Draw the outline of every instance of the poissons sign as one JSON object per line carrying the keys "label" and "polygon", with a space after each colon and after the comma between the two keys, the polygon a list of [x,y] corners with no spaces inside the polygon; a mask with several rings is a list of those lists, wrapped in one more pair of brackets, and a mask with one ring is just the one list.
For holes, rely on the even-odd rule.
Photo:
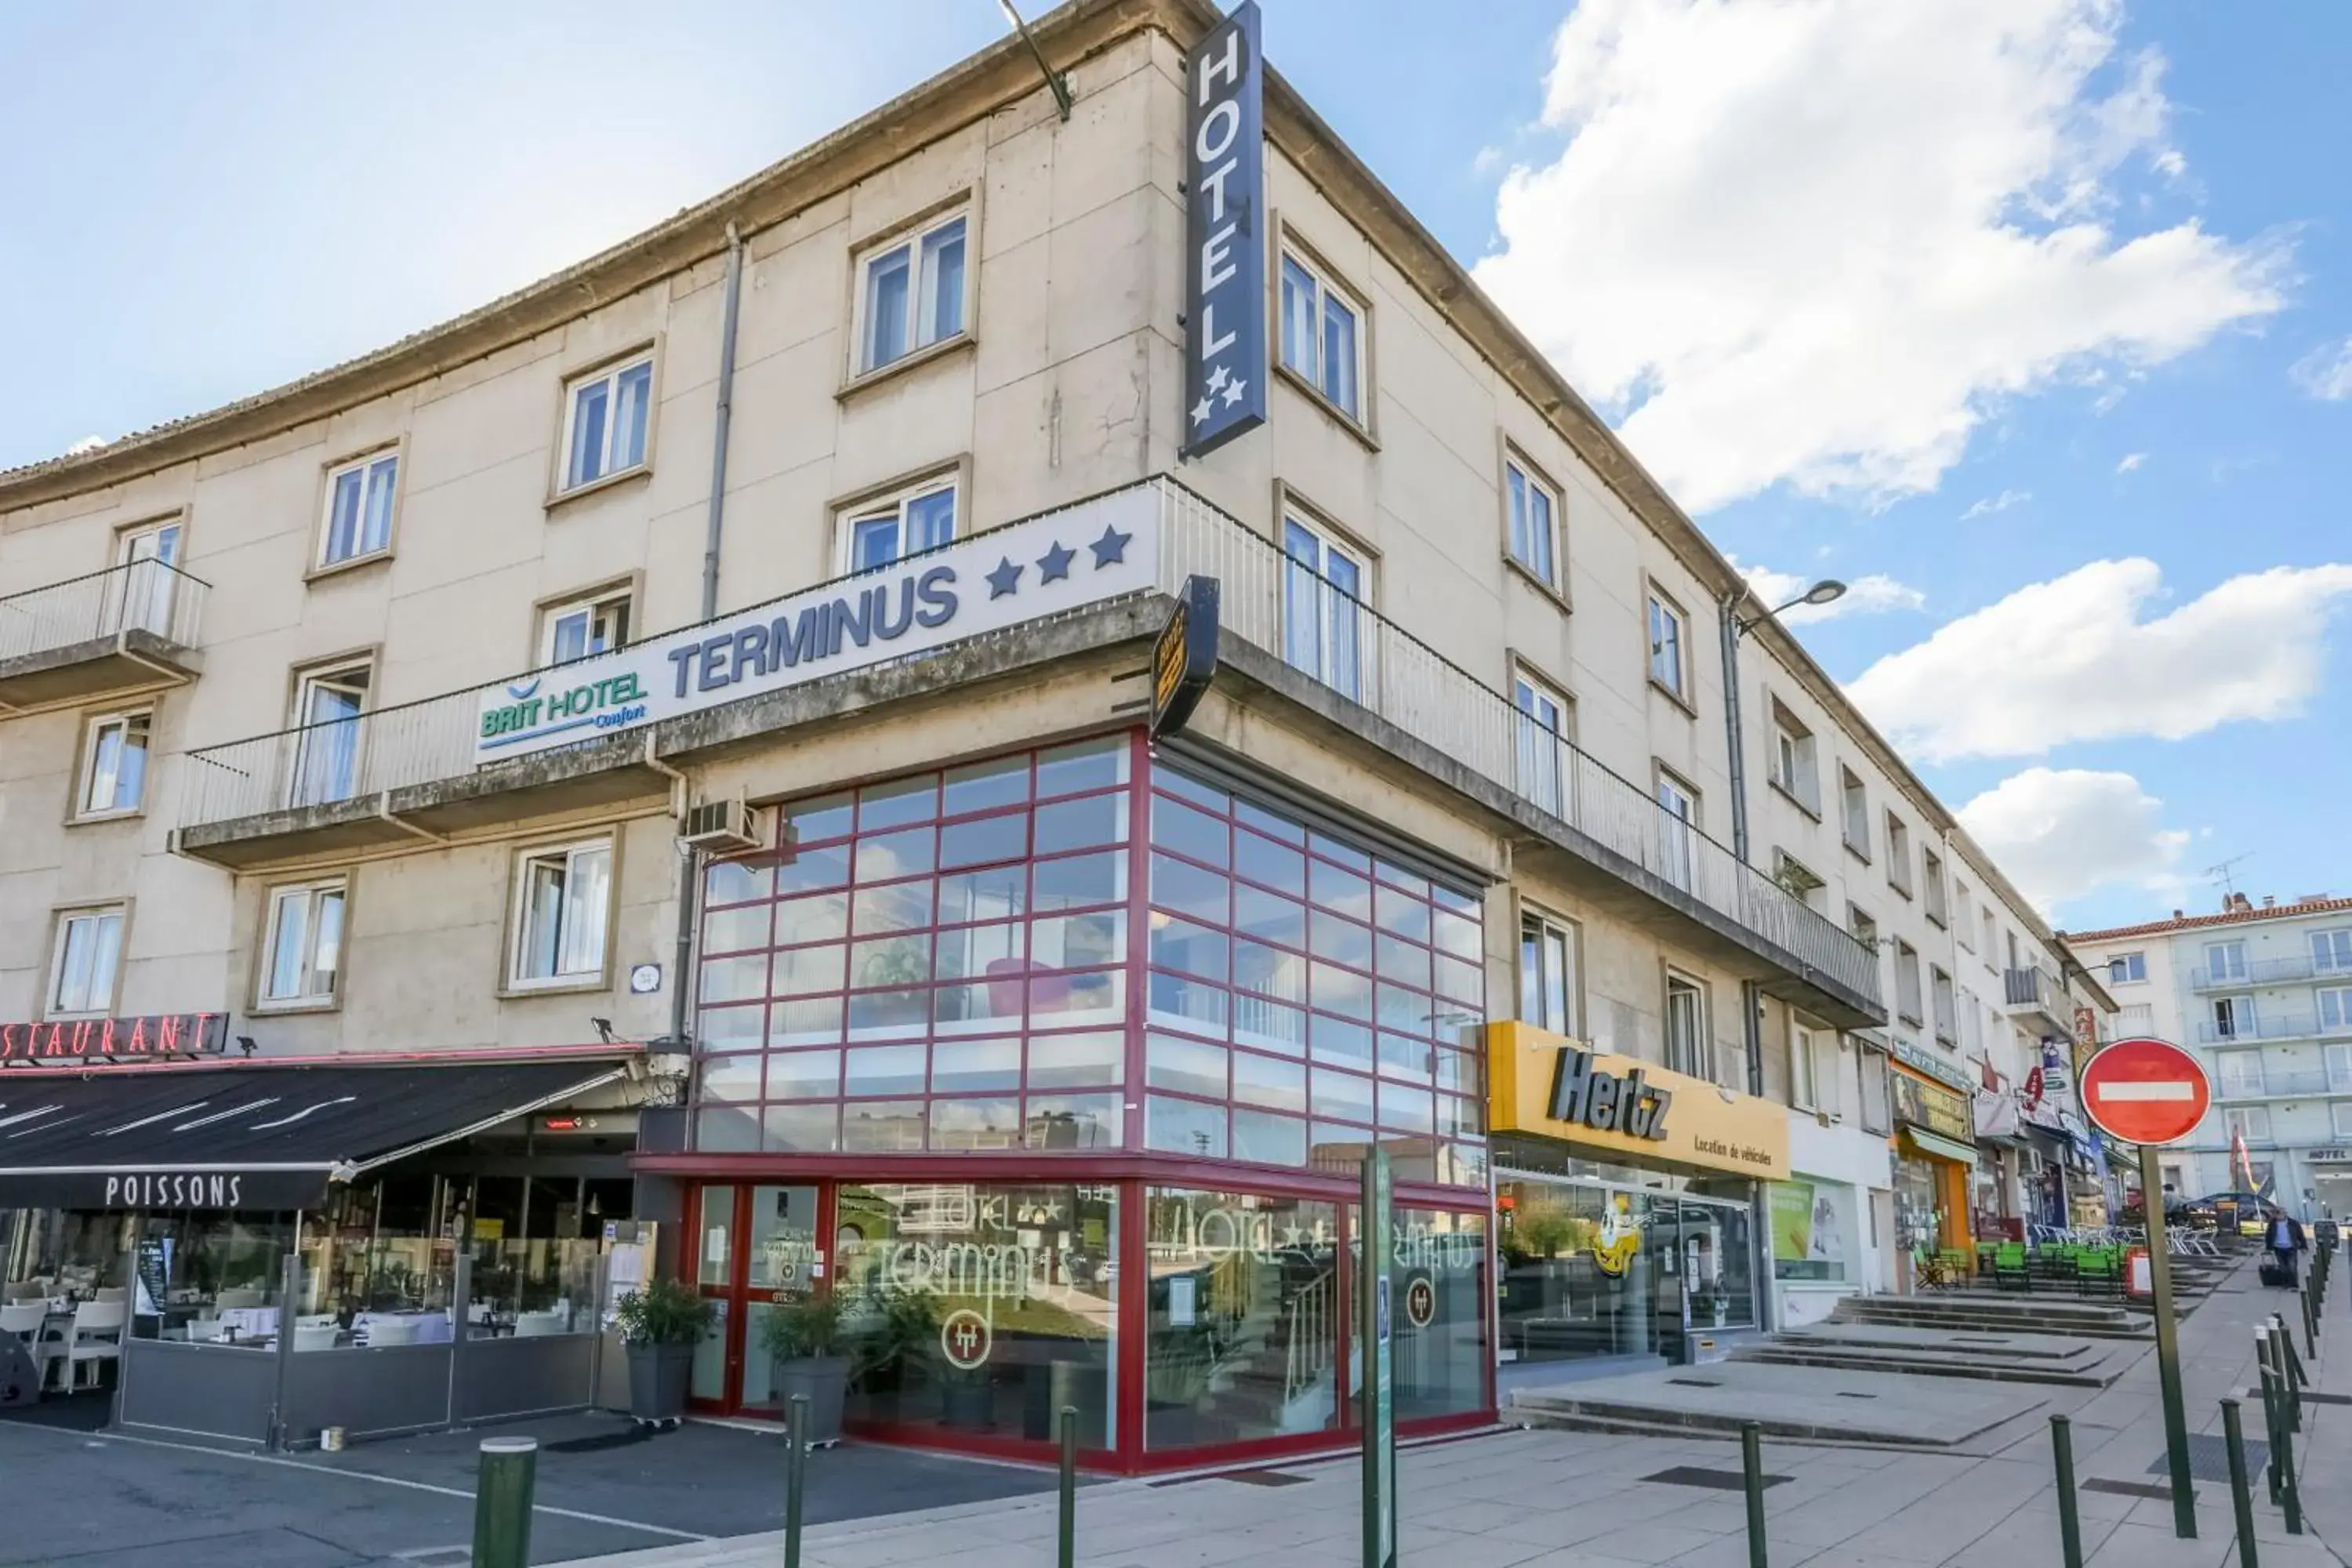
{"label": "poissons sign", "polygon": [[1157,573],[1157,492],[1142,489],[1112,495],[1003,528],[660,637],[488,688],[480,695],[474,762],[487,763],[638,727],[848,670],[907,658],[965,638],[1153,586]]}

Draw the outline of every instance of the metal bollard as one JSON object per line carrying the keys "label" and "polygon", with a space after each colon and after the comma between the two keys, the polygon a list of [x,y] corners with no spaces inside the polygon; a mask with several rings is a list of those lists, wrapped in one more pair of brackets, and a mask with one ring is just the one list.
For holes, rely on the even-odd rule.
{"label": "metal bollard", "polygon": [[1064,1405],[1059,1412],[1060,1460],[1058,1537],[1058,1568],[1075,1568],[1075,1515],[1079,1413],[1076,1406]]}
{"label": "metal bollard", "polygon": [[810,1397],[802,1394],[790,1394],[787,1402],[788,1418],[784,1568],[799,1568],[801,1556]]}
{"label": "metal bollard", "polygon": [[2299,1481],[2296,1476],[2293,1448],[2293,1429],[2291,1424],[2283,1424],[2278,1435],[2278,1456],[2283,1510],[2288,1534],[2298,1535],[2304,1534]]}
{"label": "metal bollard", "polygon": [[2274,1314],[2269,1331],[2272,1339],[2273,1363],[2280,1370],[2280,1382],[2286,1418],[2286,1431],[2300,1432],[2303,1426],[2302,1394],[2305,1384],[2304,1371],[2282,1321]]}
{"label": "metal bollard", "polygon": [[1741,1438],[1749,1561],[1750,1568],[1769,1568],[1760,1448],[1760,1425],[1753,1420],[1742,1423]]}
{"label": "metal bollard", "polygon": [[2267,1494],[2272,1506],[2283,1504],[2283,1487],[2278,1458],[2281,1447],[2279,1436],[2284,1418],[2268,1335],[2259,1328],[2255,1331],[2256,1358],[2264,1413],[2265,1433],[2269,1452],[2266,1467]]}
{"label": "metal bollard", "polygon": [[2053,1453],[2063,1568],[2083,1568],[2083,1560],[2077,1492],[2071,1441],[2071,1421],[2065,1415],[2053,1415],[2049,1418]]}
{"label": "metal bollard", "polygon": [[475,1530],[471,1561],[474,1568],[526,1568],[529,1559],[538,1442],[529,1437],[487,1438],[480,1443]]}
{"label": "metal bollard", "polygon": [[2306,1292],[2298,1292],[2304,1325],[2305,1354],[2315,1361],[2317,1355],[2316,1342],[2318,1331],[2315,1308],[2311,1296]]}
{"label": "metal bollard", "polygon": [[2253,1508],[2242,1439],[2239,1400],[2225,1397],[2221,1403],[2233,1505],[2238,1552],[2237,1568],[2259,1568]]}

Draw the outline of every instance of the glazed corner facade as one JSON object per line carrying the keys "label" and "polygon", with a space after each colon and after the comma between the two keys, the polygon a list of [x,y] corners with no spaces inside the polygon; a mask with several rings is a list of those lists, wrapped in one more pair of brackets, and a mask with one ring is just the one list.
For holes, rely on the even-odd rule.
{"label": "glazed corner facade", "polygon": [[[96,907],[122,912],[115,1015],[224,1009],[270,1054],[581,1044],[597,1019],[624,1039],[669,1042],[683,984],[698,1078],[667,1144],[641,1143],[641,1215],[675,1226],[674,1266],[698,1277],[705,1201],[736,1205],[730,1258],[743,1259],[755,1193],[807,1188],[830,1264],[844,1223],[874,1258],[882,1211],[947,1224],[925,1186],[1058,1188],[1074,1269],[1040,1289],[1111,1292],[1123,1336],[1105,1361],[1106,1463],[1148,1466],[1154,1376],[1149,1336],[1197,1340],[1241,1267],[1296,1286],[1297,1342],[1254,1346],[1290,1396],[1276,1434],[1226,1438],[1213,1411],[1192,1435],[1206,1445],[1330,1443],[1349,1417],[1297,1402],[1345,1349],[1339,1308],[1351,1178],[1346,1146],[1389,1142],[1426,1230],[1409,1248],[1458,1268],[1488,1219],[1483,1025],[1530,1016],[1520,941],[1533,921],[1568,935],[1567,1034],[1630,1061],[1664,1063],[1669,1041],[1723,1091],[1784,1101],[1794,1021],[1835,1033],[1885,1022],[1886,958],[1845,935],[1851,902],[1927,955],[1952,939],[1759,783],[1749,864],[1733,855],[1723,671],[1705,649],[1739,580],[1278,79],[1266,90],[1267,274],[1295,257],[1355,304],[1365,330],[1357,412],[1276,366],[1263,429],[1182,462],[1183,53],[1211,13],[1174,1],[1066,6],[1034,29],[1077,98],[1068,124],[1011,46],[978,56],[856,126],[562,279],[307,384],[59,466],[0,477],[0,578],[42,608],[25,647],[0,639],[0,763],[12,899],[0,917],[0,1018],[40,1018],[50,1002],[60,918]],[[625,599],[633,642],[694,626],[715,510],[721,619],[844,578],[856,522],[908,495],[948,493],[958,541],[1003,527],[1150,519],[1150,570],[1122,595],[1054,608],[926,651],[663,714],[523,758],[478,756],[486,703],[544,676],[547,616],[598,597]],[[768,933],[738,947],[753,904],[701,875],[680,911],[677,816],[687,804],[743,799],[776,831],[811,803],[935,779],[934,840],[1015,808],[943,809],[955,778],[1027,756],[1026,831],[1078,795],[1124,798],[1122,892],[1075,910],[927,923],[923,976],[852,984],[858,882],[767,895]],[[1760,782],[1772,701],[1812,724],[1824,785],[1849,766],[1876,804],[1932,827],[1937,808],[1796,647],[1767,625],[1746,644],[1746,776]],[[878,372],[860,368],[856,281],[864,259],[960,215],[968,226],[963,330]],[[517,876],[530,853],[584,842],[610,846],[603,965],[558,986],[510,984]],[[347,899],[334,995],[299,1008],[262,1005],[260,951],[273,893],[331,879]],[[1181,737],[1143,737],[1150,644],[1191,575],[1223,585],[1218,677]],[[641,359],[652,365],[643,463],[593,485],[563,487],[563,400],[581,379]],[[1299,898],[1300,942],[1244,930],[1237,889],[1293,898],[1238,860],[1258,840],[1367,886],[1368,911]],[[383,551],[328,567],[317,559],[329,476],[382,453],[400,468]],[[150,717],[150,766],[139,810],[84,812],[92,723],[131,710]],[[1549,584],[1509,560],[1505,498],[1512,468],[1555,488],[1563,528]],[[941,933],[1019,921],[1024,969],[940,976]],[[1039,920],[1118,913],[1120,952],[1090,963],[1036,964]],[[1151,1248],[1289,1204],[1271,1242],[1154,1272]],[[1118,1079],[1030,1081],[1037,1040],[1115,1034]],[[360,715],[331,728],[289,726],[305,672],[365,669]],[[1091,744],[1126,758],[1122,782],[1066,798],[1043,790],[1047,754]],[[1230,879],[1224,925],[1153,894],[1154,856]],[[1687,616],[1689,654],[1671,689],[1653,679],[1644,606],[1653,595]],[[1156,915],[1223,936],[1225,978],[1152,955]],[[1155,841],[1161,801],[1223,825],[1232,867]],[[841,935],[777,940],[784,900],[842,890],[852,903]],[[112,564],[130,539],[167,521],[182,531],[165,590]],[[721,1403],[743,1403],[752,1275],[730,1262],[735,1338]],[[709,493],[729,291],[739,300],[724,483]],[[1223,984],[1223,1018],[1155,1017],[1154,989]],[[1023,1009],[990,1034],[940,1034],[940,993],[976,1005]],[[1476,906],[1477,952],[1442,950],[1440,892]],[[1522,681],[1573,700],[1563,735],[1528,724]],[[839,989],[803,990],[794,957],[842,942]],[[1314,1019],[1366,1029],[1370,1055],[1318,1058]],[[858,1063],[882,1089],[851,1091],[852,1051],[921,1049],[923,1090],[906,1091],[910,1056]],[[917,1005],[849,1032],[856,997],[921,987]],[[821,994],[840,1002],[836,1040],[776,1019]],[[1382,888],[1429,912],[1428,939],[1381,924]],[[1423,1027],[1382,1027],[1383,988],[1429,1001]],[[322,735],[337,745],[337,790],[300,788]],[[1300,567],[1302,535],[1358,565],[1353,579]],[[1825,873],[1810,893],[1775,879],[1775,847]],[[1656,791],[1670,779],[1695,799],[1694,821],[1664,821]],[[1269,954],[1254,985],[1235,969],[1244,942]],[[1104,1018],[1039,1023],[1095,995]],[[1491,1346],[1484,1311],[1447,1331]],[[1253,1028],[1285,1007],[1306,1034]]]}

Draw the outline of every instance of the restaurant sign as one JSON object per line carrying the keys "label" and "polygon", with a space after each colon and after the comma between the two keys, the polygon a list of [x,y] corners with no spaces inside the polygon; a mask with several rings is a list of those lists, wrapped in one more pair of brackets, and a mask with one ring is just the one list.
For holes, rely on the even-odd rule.
{"label": "restaurant sign", "polygon": [[1653,1166],[1694,1167],[1759,1180],[1780,1180],[1790,1173],[1787,1116],[1780,1106],[1637,1059],[1591,1050],[1586,1044],[1518,1022],[1498,1022],[1487,1026],[1490,1129],[1496,1132],[1519,1132],[1562,1141],[1587,1157]]}
{"label": "restaurant sign", "polygon": [[1892,1076],[1895,1117],[1900,1121],[1963,1143],[1973,1143],[1977,1133],[1972,1105],[1962,1095],[1899,1072]]}
{"label": "restaurant sign", "polygon": [[488,688],[479,696],[473,759],[478,765],[615,733],[854,669],[907,658],[979,634],[996,631],[1156,585],[1159,495],[1149,488],[1122,491],[1006,526],[706,623]]}
{"label": "restaurant sign", "polygon": [[226,1046],[228,1015],[219,1012],[0,1024],[0,1064],[25,1063],[42,1065],[102,1067],[144,1061],[223,1054]]}

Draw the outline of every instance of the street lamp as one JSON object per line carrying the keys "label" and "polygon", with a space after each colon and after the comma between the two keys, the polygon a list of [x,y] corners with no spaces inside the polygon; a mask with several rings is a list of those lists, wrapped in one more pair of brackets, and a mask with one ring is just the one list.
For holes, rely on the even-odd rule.
{"label": "street lamp", "polygon": [[1745,621],[1735,621],[1738,631],[1743,634],[1762,619],[1774,618],[1785,611],[1801,605],[1820,606],[1827,605],[1842,597],[1847,591],[1847,584],[1836,579],[1823,579],[1814,583],[1801,595]]}

